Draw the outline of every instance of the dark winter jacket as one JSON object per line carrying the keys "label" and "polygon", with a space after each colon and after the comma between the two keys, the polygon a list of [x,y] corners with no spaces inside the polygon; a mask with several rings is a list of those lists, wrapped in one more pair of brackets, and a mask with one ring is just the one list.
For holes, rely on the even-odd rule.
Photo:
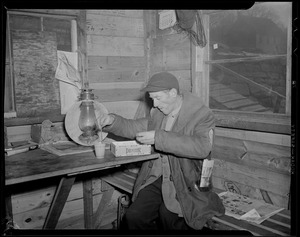
{"label": "dark winter jacket", "polygon": [[[177,119],[171,131],[167,132],[160,129],[164,114],[157,109],[154,108],[149,118],[143,118],[135,120],[126,119],[116,115],[114,123],[105,130],[120,136],[135,139],[136,132],[155,130],[155,142],[154,147],[156,152],[167,154],[169,159],[171,173],[176,191],[177,198],[180,204],[184,218],[189,226],[195,229],[202,229],[208,219],[215,215],[219,216],[225,213],[224,207],[218,195],[212,191],[212,186],[210,185],[209,189],[204,191],[200,191],[194,186],[199,182],[202,168],[202,163],[205,158],[210,159],[211,148],[208,132],[215,127],[214,116],[211,110],[205,106],[199,98],[188,92],[183,95],[183,103]],[[153,160],[144,162],[140,170],[134,187],[133,200],[134,201],[141,187],[146,181],[153,164]]]}

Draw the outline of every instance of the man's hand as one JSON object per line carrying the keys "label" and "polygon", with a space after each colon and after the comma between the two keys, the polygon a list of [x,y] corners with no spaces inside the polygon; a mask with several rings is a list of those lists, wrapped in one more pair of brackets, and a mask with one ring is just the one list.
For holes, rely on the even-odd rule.
{"label": "man's hand", "polygon": [[143,144],[147,144],[150,145],[154,144],[155,138],[154,140],[155,136],[155,130],[152,131],[140,132],[136,134],[136,140],[141,143]]}
{"label": "man's hand", "polygon": [[111,125],[114,121],[114,116],[109,114],[102,114],[100,118],[99,117],[98,122],[101,127],[106,127],[104,126]]}

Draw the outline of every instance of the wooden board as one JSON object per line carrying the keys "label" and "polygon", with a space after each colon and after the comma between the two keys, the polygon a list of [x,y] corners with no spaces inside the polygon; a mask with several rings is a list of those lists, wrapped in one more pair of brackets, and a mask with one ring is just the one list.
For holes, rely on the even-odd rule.
{"label": "wooden board", "polygon": [[231,181],[243,184],[275,193],[280,194],[285,197],[289,193],[290,187],[290,175],[283,175],[270,171],[262,169],[251,167],[247,167],[247,166],[225,161],[223,160],[215,159],[214,168],[214,176],[230,180]]}
{"label": "wooden board", "polygon": [[144,160],[156,159],[159,155],[154,153],[150,155],[138,156],[132,156],[117,158],[107,149],[105,153],[105,158],[101,159],[96,159],[94,153],[90,152],[83,154],[85,155],[80,154],[68,155],[60,157],[40,149],[36,149],[28,152],[11,156],[5,158],[5,162],[6,166],[5,171],[6,185],[21,183],[29,181],[69,174],[87,173],[112,167],[118,166],[122,164],[133,163]]}
{"label": "wooden board", "polygon": [[186,38],[178,34],[173,35],[165,36],[164,37],[160,36],[153,40],[153,57],[152,61],[153,63],[153,67],[158,70],[162,70],[159,68],[163,68],[165,70],[175,70],[190,69],[190,42]]}
{"label": "wooden board", "polygon": [[260,167],[264,169],[288,175],[290,174],[291,165],[290,154],[290,148],[286,147],[267,144],[265,143],[249,141],[243,141],[238,139],[224,138],[216,136],[212,155],[216,158],[222,160],[227,160],[239,164],[247,166],[252,166],[258,168]]}
{"label": "wooden board", "polygon": [[113,16],[129,17],[132,18],[142,18],[143,16],[143,10],[127,10],[118,9],[120,10],[115,9],[113,10],[87,10],[87,15],[92,14],[100,15]]}
{"label": "wooden board", "polygon": [[116,82],[139,81],[144,81],[146,76],[145,74],[146,66],[146,62],[145,57],[110,57],[92,56],[88,56],[88,72],[89,82],[93,83],[96,82]]}
{"label": "wooden board", "polygon": [[139,88],[134,88],[132,89],[128,88],[124,89],[113,89],[99,90],[95,90],[94,93],[98,98],[97,100],[102,102],[119,101],[135,101],[142,100],[143,96],[144,98],[144,93],[141,92]]}
{"label": "wooden board", "polygon": [[255,198],[258,198],[282,207],[287,208],[289,201],[290,186],[291,180],[291,137],[287,135],[276,134],[243,130],[233,129],[229,129],[217,127],[215,131],[215,140],[212,155],[215,160],[215,168],[213,172],[215,187],[226,190],[231,189],[235,192]]}
{"label": "wooden board", "polygon": [[14,67],[15,90],[16,108],[18,117],[34,117],[40,114],[51,111],[53,113],[60,110],[59,88],[58,81],[54,77],[57,63],[56,46],[56,35],[52,32],[39,32],[17,31],[12,32]]}
{"label": "wooden board", "polygon": [[87,35],[87,51],[88,55],[93,56],[140,56],[140,57],[144,56],[144,39],[142,38],[119,37],[102,36],[96,35]]}
{"label": "wooden board", "polygon": [[133,119],[136,112],[139,105],[140,101],[118,101],[116,102],[103,102],[104,106],[108,109],[109,113],[115,113],[129,119]]}
{"label": "wooden board", "polygon": [[225,128],[217,127],[215,131],[216,136],[220,136],[224,137],[233,138],[244,140],[260,142],[270,144],[288,147],[292,146],[291,145],[291,136],[287,135],[268,133],[267,133],[252,131],[233,129],[229,129]]}
{"label": "wooden board", "polygon": [[264,200],[265,202],[270,203],[270,200],[273,205],[280,207],[288,208],[289,199],[289,195],[280,195],[276,193],[271,192],[267,192],[268,197],[267,200],[263,194],[263,190],[259,189],[250,185],[248,185],[238,182],[230,180],[226,178],[221,178],[213,175],[213,187],[222,190],[234,192],[240,194],[256,199],[260,200]]}
{"label": "wooden board", "polygon": [[[14,221],[18,224],[20,228],[25,229],[41,229],[45,220],[48,210],[50,206],[50,202],[44,201],[40,207],[32,207],[31,209],[24,212],[16,213],[14,215]],[[67,201],[65,205],[60,218],[59,219],[56,229],[66,228],[66,226],[71,225],[73,220],[73,217],[78,216],[83,216],[83,201],[82,197],[77,199],[73,198]],[[105,216],[108,213],[114,213],[114,217],[116,218],[117,211],[117,203],[116,205],[117,196],[119,196],[119,192],[115,191],[114,192],[112,199],[108,205],[109,207],[104,214]],[[102,197],[102,193],[98,193],[93,195],[93,211],[95,212],[99,204]],[[77,192],[82,194],[82,188],[80,191],[78,188]],[[74,195],[70,192],[70,196]],[[105,225],[108,223],[104,221]]]}
{"label": "wooden board", "polygon": [[133,18],[114,16],[110,16],[94,14],[87,14],[87,34],[92,35],[115,36],[121,36],[132,37],[143,38],[144,36],[143,18]]}

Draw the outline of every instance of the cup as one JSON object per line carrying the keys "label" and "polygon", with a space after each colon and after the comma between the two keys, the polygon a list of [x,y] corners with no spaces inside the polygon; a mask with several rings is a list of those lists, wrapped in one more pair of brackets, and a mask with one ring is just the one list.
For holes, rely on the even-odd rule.
{"label": "cup", "polygon": [[97,158],[104,158],[105,150],[105,145],[107,144],[100,142],[98,142],[94,144],[95,152]]}

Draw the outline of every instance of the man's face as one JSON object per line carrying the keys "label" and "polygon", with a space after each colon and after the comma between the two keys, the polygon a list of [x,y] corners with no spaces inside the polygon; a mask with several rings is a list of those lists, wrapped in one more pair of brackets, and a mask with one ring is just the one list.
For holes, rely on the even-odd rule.
{"label": "man's face", "polygon": [[172,90],[167,90],[156,92],[151,92],[150,91],[149,96],[153,101],[153,106],[157,108],[163,113],[166,115],[170,114],[175,108],[175,104],[177,93],[176,89],[170,89]]}

